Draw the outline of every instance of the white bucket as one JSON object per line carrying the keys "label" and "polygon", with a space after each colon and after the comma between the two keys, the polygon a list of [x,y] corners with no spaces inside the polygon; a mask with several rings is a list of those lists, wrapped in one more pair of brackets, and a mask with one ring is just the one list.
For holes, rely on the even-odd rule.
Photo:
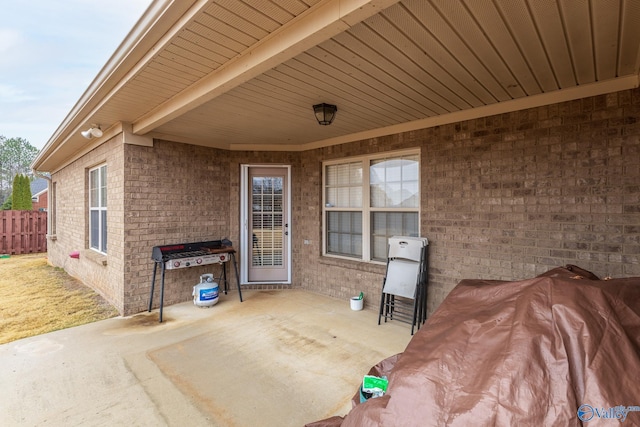
{"label": "white bucket", "polygon": [[363,308],[364,299],[359,297],[360,296],[355,296],[350,299],[350,305],[352,310],[357,311],[362,310]]}

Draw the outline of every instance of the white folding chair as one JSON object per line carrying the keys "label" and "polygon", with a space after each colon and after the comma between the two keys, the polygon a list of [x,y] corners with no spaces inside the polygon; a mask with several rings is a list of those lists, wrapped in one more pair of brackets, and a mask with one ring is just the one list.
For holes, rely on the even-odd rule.
{"label": "white folding chair", "polygon": [[427,238],[422,238],[403,236],[394,236],[389,239],[387,266],[383,284],[379,314],[378,325],[384,315],[385,321],[395,319],[412,324],[411,334],[414,333],[415,325],[419,328],[426,318],[427,251],[428,243]]}

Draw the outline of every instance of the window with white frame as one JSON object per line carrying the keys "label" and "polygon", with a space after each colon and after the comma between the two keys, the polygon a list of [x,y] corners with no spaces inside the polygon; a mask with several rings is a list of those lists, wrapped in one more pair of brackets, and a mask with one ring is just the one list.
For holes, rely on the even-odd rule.
{"label": "window with white frame", "polygon": [[89,238],[90,248],[105,254],[107,253],[107,164],[89,170]]}
{"label": "window with white frame", "polygon": [[323,240],[324,255],[353,258],[365,261],[386,261],[388,238],[395,235],[412,236],[419,236],[420,172],[419,151],[413,150],[329,161],[323,163]]}

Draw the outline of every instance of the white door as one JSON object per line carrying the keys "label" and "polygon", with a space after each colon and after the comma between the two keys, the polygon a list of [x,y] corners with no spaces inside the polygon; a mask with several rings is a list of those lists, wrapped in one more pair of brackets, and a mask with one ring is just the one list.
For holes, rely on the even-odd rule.
{"label": "white door", "polygon": [[244,166],[243,171],[243,239],[244,245],[242,267],[243,283],[290,283],[290,207],[289,174],[290,168],[286,166]]}

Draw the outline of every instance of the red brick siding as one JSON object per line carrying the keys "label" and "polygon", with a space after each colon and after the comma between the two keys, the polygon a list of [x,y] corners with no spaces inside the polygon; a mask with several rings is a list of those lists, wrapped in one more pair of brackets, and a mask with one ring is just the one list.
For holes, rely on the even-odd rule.
{"label": "red brick siding", "polygon": [[44,210],[46,211],[48,207],[48,191],[45,191],[37,196],[37,201],[33,201],[32,204],[32,209],[37,211]]}

